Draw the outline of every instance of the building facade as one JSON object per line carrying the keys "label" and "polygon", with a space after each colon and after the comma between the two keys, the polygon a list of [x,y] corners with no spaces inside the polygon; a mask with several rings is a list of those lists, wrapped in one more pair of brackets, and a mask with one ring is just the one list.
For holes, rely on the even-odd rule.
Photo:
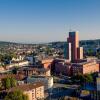
{"label": "building facade", "polygon": [[95,61],[92,61],[88,62],[74,63],[72,65],[72,73],[75,74],[81,73],[84,74],[88,74],[96,72],[99,72],[99,64]]}
{"label": "building facade", "polygon": [[67,43],[66,52],[66,60],[67,58],[70,62],[71,60],[71,43]]}
{"label": "building facade", "polygon": [[83,47],[79,47],[78,49],[77,47],[77,58],[78,60],[83,59]]}
{"label": "building facade", "polygon": [[[67,59],[68,57],[70,61],[71,58],[71,61],[80,60],[78,59],[83,59],[83,49],[79,47],[79,39],[78,32],[69,32],[69,37],[67,39],[67,46],[68,44],[67,49]],[[71,51],[70,49],[71,47]],[[69,45],[70,45],[70,46],[69,47]],[[72,52],[69,52],[70,51]]]}
{"label": "building facade", "polygon": [[39,100],[44,99],[44,87],[43,83],[37,82],[39,83],[30,84],[26,84],[15,87],[12,88],[7,91],[10,92],[14,91],[18,89],[19,91],[20,89],[24,92],[23,93],[27,95],[29,100]]}
{"label": "building facade", "polygon": [[39,76],[51,76],[51,72],[50,69],[40,68],[27,67],[23,67],[17,70],[17,74],[20,74],[26,76],[38,75]]}
{"label": "building facade", "polygon": [[56,62],[55,65],[55,73],[57,74],[70,75],[72,74],[72,69],[70,64],[63,62]]}

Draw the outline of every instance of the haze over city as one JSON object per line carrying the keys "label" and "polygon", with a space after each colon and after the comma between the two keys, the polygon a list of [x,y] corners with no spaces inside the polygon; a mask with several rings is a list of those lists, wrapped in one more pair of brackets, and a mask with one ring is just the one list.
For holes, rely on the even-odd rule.
{"label": "haze over city", "polygon": [[23,42],[28,43],[32,43],[58,41],[65,41],[69,31],[72,30],[72,31],[76,31],[78,30],[80,34],[80,39],[82,40],[91,39],[95,39],[100,38],[99,28],[100,24],[99,17],[100,19],[100,0],[0,0],[0,40],[3,41]]}

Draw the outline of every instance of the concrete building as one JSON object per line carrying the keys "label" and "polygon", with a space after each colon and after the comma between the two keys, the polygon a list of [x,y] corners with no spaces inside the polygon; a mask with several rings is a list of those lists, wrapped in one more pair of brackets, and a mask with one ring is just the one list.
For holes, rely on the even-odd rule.
{"label": "concrete building", "polygon": [[14,91],[18,89],[19,91],[20,89],[24,92],[23,93],[27,95],[29,100],[35,100],[44,99],[44,85],[41,83],[36,83],[32,84],[28,84],[20,85],[16,87],[14,87],[8,90],[8,92],[10,92]]}
{"label": "concrete building", "polygon": [[33,77],[28,77],[26,80],[27,83],[42,82],[44,84],[44,88],[45,90],[49,90],[52,89],[53,85],[53,77],[48,76],[50,77],[38,76],[31,76]]}

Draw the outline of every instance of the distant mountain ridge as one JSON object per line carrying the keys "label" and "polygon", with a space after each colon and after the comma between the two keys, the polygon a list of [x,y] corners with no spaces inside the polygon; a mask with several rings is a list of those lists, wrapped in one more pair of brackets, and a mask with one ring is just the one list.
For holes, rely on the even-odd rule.
{"label": "distant mountain ridge", "polygon": [[[20,44],[25,45],[29,45],[27,44],[31,45],[29,44],[36,44],[34,43],[20,43],[14,42],[4,41],[0,41],[0,45],[7,45],[14,44],[12,45],[16,44],[15,45],[19,44],[22,45]],[[100,45],[100,39],[92,39],[94,40],[90,39],[92,40],[80,40],[80,43],[86,42],[90,42],[99,43]],[[40,44],[60,44],[58,43],[62,44],[66,42],[67,41],[53,41],[55,42],[42,43]],[[41,43],[36,43],[39,44]]]}
{"label": "distant mountain ridge", "polygon": [[0,45],[5,45],[14,44],[18,44],[20,43],[10,42],[4,41],[0,41]]}

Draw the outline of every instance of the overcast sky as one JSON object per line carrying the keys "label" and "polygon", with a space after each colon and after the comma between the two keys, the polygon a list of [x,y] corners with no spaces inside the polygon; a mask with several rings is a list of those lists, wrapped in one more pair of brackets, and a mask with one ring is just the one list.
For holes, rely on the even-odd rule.
{"label": "overcast sky", "polygon": [[24,42],[28,42],[32,43],[41,42],[60,41],[65,41],[68,35],[68,33],[70,30],[75,31],[79,31],[80,40],[81,39],[93,39],[100,38],[100,0],[0,0],[0,41],[5,41]]}

